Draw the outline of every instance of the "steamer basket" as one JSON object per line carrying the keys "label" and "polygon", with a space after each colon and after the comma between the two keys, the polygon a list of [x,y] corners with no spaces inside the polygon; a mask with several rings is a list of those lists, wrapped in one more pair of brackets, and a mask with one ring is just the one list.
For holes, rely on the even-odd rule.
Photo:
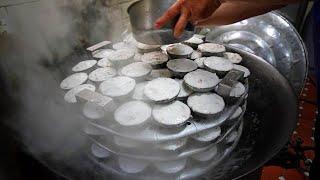
{"label": "steamer basket", "polygon": [[[248,79],[254,84],[249,90],[249,108],[246,107],[246,102],[247,92],[237,103],[231,113],[230,108],[227,117],[223,118],[219,118],[212,124],[206,124],[206,121],[194,121],[180,132],[171,134],[167,132],[160,134],[157,128],[149,129],[145,132],[131,136],[128,134],[127,138],[131,138],[140,141],[148,143],[153,142],[164,142],[175,138],[188,137],[192,134],[202,131],[211,127],[227,125],[229,124],[227,120],[240,105],[243,109],[247,109],[247,113],[244,116],[244,120],[238,132],[240,135],[242,132],[242,128],[249,129],[249,131],[245,130],[241,140],[239,135],[234,142],[230,144],[226,141],[226,137],[233,132],[232,128],[221,138],[215,142],[203,146],[203,149],[187,149],[188,145],[169,155],[165,155],[166,159],[161,159],[158,154],[152,154],[149,156],[142,155],[134,157],[131,151],[126,153],[113,150],[112,156],[129,156],[133,158],[146,158],[152,161],[160,161],[173,160],[167,157],[173,157],[188,158],[188,162],[184,170],[172,176],[163,173],[159,175],[157,171],[151,166],[143,174],[138,174],[135,176],[118,171],[105,164],[102,164],[94,160],[103,171],[108,169],[119,176],[132,179],[147,179],[155,176],[160,179],[184,179],[204,177],[211,179],[231,179],[236,174],[242,172],[247,166],[240,166],[245,162],[253,162],[252,158],[256,155],[252,151],[257,150],[260,154],[267,153],[275,153],[281,148],[272,149],[269,147],[268,151],[264,151],[258,150],[262,143],[267,143],[260,138],[264,135],[258,132],[261,127],[267,128],[263,124],[268,123],[274,119],[265,119],[273,114],[263,114],[267,117],[260,117],[262,121],[257,120],[257,115],[262,109],[268,112],[281,111],[277,114],[281,117],[283,121],[277,121],[281,125],[277,127],[271,126],[277,133],[281,126],[290,124],[285,135],[280,139],[278,143],[285,143],[286,141],[284,137],[288,137],[291,130],[292,132],[294,122],[290,123],[288,122],[296,119],[294,117],[295,112],[295,97],[287,83],[280,74],[257,57],[231,47],[227,47],[228,51],[236,52],[244,56],[244,60],[243,65],[247,66],[251,69],[254,68],[253,76]],[[189,157],[197,153],[201,153],[216,144],[219,144],[219,151],[218,158],[206,163],[202,162],[195,163],[190,166],[190,162],[194,162]],[[126,132],[121,132],[104,127],[100,125],[91,123],[92,127],[108,131],[106,134],[112,133],[113,134],[123,135]],[[278,104],[283,103],[283,97],[289,104],[285,107],[293,113],[284,113],[283,109],[274,109],[274,107],[284,107]],[[265,78],[265,83],[261,83],[261,77]],[[257,136],[260,140],[257,146],[256,141]],[[267,97],[272,94],[276,99]],[[259,103],[253,103],[254,108],[250,104],[259,100]],[[268,75],[277,76],[275,77],[264,77]],[[239,118],[243,117],[244,111]],[[278,94],[271,93],[277,91]],[[260,159],[266,159],[266,155],[265,157]],[[258,112],[256,109],[261,109]],[[269,104],[272,106],[265,106]],[[190,130],[185,130],[189,128],[190,126]],[[238,146],[235,145],[240,142]],[[228,106],[225,111],[229,108]]]}
{"label": "steamer basket", "polygon": [[[239,141],[240,136],[243,128],[243,117],[246,111],[247,96],[250,95],[248,79],[242,79],[246,88],[246,92],[238,98],[231,102],[229,102],[223,111],[214,117],[210,118],[203,118],[195,116],[189,120],[187,124],[182,126],[172,127],[160,126],[155,123],[147,122],[139,128],[131,128],[125,127],[111,121],[90,121],[88,127],[92,128],[93,135],[87,134],[88,139],[94,144],[98,146],[110,154],[110,158],[105,158],[103,163],[113,172],[122,174],[121,176],[127,176],[131,178],[144,179],[147,177],[151,178],[158,174],[159,179],[163,178],[168,179],[181,179],[199,176],[209,171],[220,164],[224,157],[231,153],[233,149]],[[127,158],[139,161],[145,161],[150,163],[146,169],[136,173],[127,173],[121,168],[112,166],[110,163],[115,163],[117,158]],[[200,132],[219,126],[222,130],[221,134],[215,139],[210,142],[201,142],[190,137]],[[154,165],[158,162],[164,164],[174,161],[181,161],[187,159],[187,163],[181,172],[169,173],[164,172]],[[206,163],[202,162],[192,162],[191,156],[202,153],[215,146],[219,146],[219,153],[216,158],[211,161]],[[174,150],[167,150],[159,148],[157,144],[181,139],[182,138],[187,139],[187,143]],[[117,144],[111,137],[121,137],[127,142],[140,144],[139,145],[130,147]],[[239,117],[230,122],[228,121],[240,105],[244,110]],[[229,52],[235,52],[240,53],[235,49],[230,47],[226,47]],[[235,132],[237,132],[235,138],[231,142],[229,138]],[[101,158],[97,157],[96,160],[101,162]],[[246,61],[241,64],[246,66]],[[226,102],[229,97],[224,97]],[[174,176],[169,178],[169,174]],[[101,163],[97,166],[102,167]]]}
{"label": "steamer basket", "polygon": [[[249,68],[252,74],[249,79],[250,84],[247,110],[244,116],[243,126],[244,130],[239,143],[233,151],[229,150],[230,145],[223,146],[224,152],[228,156],[218,165],[209,165],[218,163],[215,161],[211,161],[205,166],[193,169],[187,165],[186,168],[188,171],[183,170],[182,174],[175,179],[193,177],[196,179],[229,179],[238,178],[252,171],[261,166],[279,151],[287,141],[295,126],[297,121],[297,111],[296,98],[289,84],[286,80],[277,70],[260,58],[249,53],[233,48],[229,49],[240,54],[244,59],[243,64]],[[20,78],[28,73],[32,74],[27,78],[35,81],[26,81],[30,86],[21,86],[21,91],[14,90],[9,88],[7,98],[13,97],[18,97],[15,102],[14,106],[9,106],[13,111],[8,111],[8,116],[3,117],[10,122],[18,122],[14,120],[27,120],[49,118],[51,123],[55,121],[59,124],[59,120],[68,120],[68,122],[81,122],[91,124],[97,124],[98,122],[89,122],[80,115],[79,110],[81,107],[77,105],[66,104],[62,97],[63,93],[58,88],[59,82],[70,73],[70,67],[77,61],[87,59],[88,55],[84,52],[77,52],[77,54],[66,57],[64,63],[51,65],[50,68],[44,68],[43,64],[39,63],[34,63],[34,69],[30,70],[26,64],[19,63],[21,59],[12,59],[9,63],[17,63],[21,65],[25,71],[15,71],[18,66],[0,65],[8,69],[8,72],[17,72]],[[81,140],[87,141],[91,143],[86,136],[79,136],[81,131],[81,126],[75,126],[76,133],[68,131],[67,137],[53,154],[46,154],[42,156],[38,154],[32,154],[40,161],[54,171],[70,179],[85,180],[92,178],[99,180],[107,178],[110,179],[138,179],[122,173],[117,166],[117,156],[111,154],[110,158],[97,160],[90,157],[90,146],[87,148],[82,148],[70,146],[70,142]],[[155,132],[149,129],[144,132],[145,137],[148,137],[146,142],[164,142],[171,139],[172,135],[163,134],[160,136],[149,132]],[[111,125],[107,132],[104,127],[100,125],[102,128],[85,130],[97,137],[105,135],[110,129],[113,135],[119,135],[126,133],[122,130],[116,131],[115,127]],[[222,124],[232,113],[231,108],[227,108],[230,112],[228,116],[217,120],[214,124],[209,125],[213,127]],[[193,129],[193,132],[197,132],[196,129],[204,129],[208,127],[193,123],[186,128]],[[66,155],[63,161],[57,161],[56,156],[58,151]],[[32,97],[32,104],[27,104],[23,99]],[[33,82],[46,82],[47,86],[39,86],[39,84]],[[59,129],[51,126],[49,128],[53,130]],[[185,134],[174,135],[175,138]],[[140,176],[141,179],[148,179],[148,175],[144,178]],[[234,112],[238,106],[233,107]],[[24,85],[25,80],[20,83]],[[61,113],[56,113],[57,109]],[[146,172],[151,169],[147,168]],[[10,74],[6,74],[8,78]],[[239,101],[239,105],[243,104]],[[166,177],[158,179],[166,179]]]}

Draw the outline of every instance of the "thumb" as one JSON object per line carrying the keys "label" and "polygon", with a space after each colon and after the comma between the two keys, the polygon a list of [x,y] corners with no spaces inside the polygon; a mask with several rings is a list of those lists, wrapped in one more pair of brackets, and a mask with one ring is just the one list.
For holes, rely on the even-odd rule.
{"label": "thumb", "polygon": [[282,5],[268,5],[262,4],[262,5],[243,2],[228,2],[221,4],[219,8],[209,17],[198,21],[194,24],[197,26],[221,25],[225,25],[234,23],[248,18],[251,17],[263,14],[275,9],[282,7]]}

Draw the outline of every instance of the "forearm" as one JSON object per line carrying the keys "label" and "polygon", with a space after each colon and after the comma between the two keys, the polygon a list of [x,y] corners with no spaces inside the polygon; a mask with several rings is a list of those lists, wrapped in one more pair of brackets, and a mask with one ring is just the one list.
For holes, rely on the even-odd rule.
{"label": "forearm", "polygon": [[279,5],[267,4],[267,5],[256,3],[249,3],[242,1],[240,2],[236,1],[238,2],[232,1],[234,2],[228,2],[221,4],[221,6],[208,18],[201,20],[200,20],[195,24],[198,26],[205,26],[209,24],[212,25],[225,25],[237,22],[248,18],[266,13],[273,10],[278,9],[284,6],[285,5]]}
{"label": "forearm", "polygon": [[155,26],[156,28],[160,28],[171,20],[177,16],[180,16],[178,21],[174,28],[174,32],[175,37],[179,37],[183,31],[188,21],[189,21],[198,26],[217,25],[222,25],[234,23],[250,17],[257,16],[282,7],[286,5],[301,2],[304,0],[178,0],[175,4],[156,21]]}
{"label": "forearm", "polygon": [[221,3],[230,1],[235,2],[242,2],[253,3],[259,5],[257,4],[262,5],[284,5],[293,4],[305,1],[307,0],[220,0]]}

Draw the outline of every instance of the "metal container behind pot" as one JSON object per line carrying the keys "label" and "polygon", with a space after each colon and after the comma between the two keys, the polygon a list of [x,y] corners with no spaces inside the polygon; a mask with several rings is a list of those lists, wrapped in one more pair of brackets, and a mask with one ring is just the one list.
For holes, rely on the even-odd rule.
{"label": "metal container behind pot", "polygon": [[254,54],[260,57],[275,67],[281,74],[287,78],[291,86],[294,88],[296,95],[299,95],[304,85],[308,72],[308,63],[307,50],[299,34],[292,24],[285,18],[276,12],[271,12],[262,15],[244,20],[240,22],[228,25],[203,29],[203,32],[208,31],[206,40],[229,45],[246,51]]}
{"label": "metal container behind pot", "polygon": [[154,22],[177,0],[142,0],[132,4],[128,9],[128,13],[130,17],[130,20],[133,34],[136,40],[142,43],[154,45],[166,44],[170,44],[184,41],[191,38],[193,36],[195,27],[190,24],[188,24],[180,38],[176,39],[173,35],[172,27],[176,24],[177,18],[168,23],[161,29],[154,29]]}

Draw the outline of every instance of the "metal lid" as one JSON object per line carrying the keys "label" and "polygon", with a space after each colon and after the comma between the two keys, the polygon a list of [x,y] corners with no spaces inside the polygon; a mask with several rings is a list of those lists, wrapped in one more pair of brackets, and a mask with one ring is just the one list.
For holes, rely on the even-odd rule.
{"label": "metal lid", "polygon": [[308,69],[307,68],[308,62],[306,49],[302,40],[295,28],[287,19],[275,12],[271,12],[266,14],[248,19],[234,24],[224,26],[214,27],[209,29],[205,29],[202,31],[207,31],[207,41],[219,42],[233,46],[249,52],[261,57],[279,70],[281,74],[287,78],[294,89],[297,96],[301,92],[306,78]]}

